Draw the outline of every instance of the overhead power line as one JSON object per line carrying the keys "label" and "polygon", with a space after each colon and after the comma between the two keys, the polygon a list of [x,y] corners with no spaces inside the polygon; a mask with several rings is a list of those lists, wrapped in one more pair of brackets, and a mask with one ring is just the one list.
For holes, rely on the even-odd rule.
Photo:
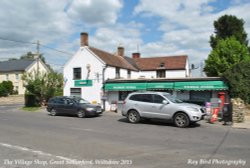
{"label": "overhead power line", "polygon": [[22,41],[9,39],[1,37],[0,38],[2,40],[14,42],[28,44],[37,44],[35,43],[34,43]]}
{"label": "overhead power line", "polygon": [[74,54],[64,51],[54,48],[50,47],[40,43],[39,41],[39,44],[36,42],[29,42],[17,40],[14,40],[6,38],[0,37],[0,40],[10,41],[13,42],[26,44],[39,45],[43,47],[46,48],[53,50],[57,52],[59,52],[67,55],[71,55],[71,56]]}

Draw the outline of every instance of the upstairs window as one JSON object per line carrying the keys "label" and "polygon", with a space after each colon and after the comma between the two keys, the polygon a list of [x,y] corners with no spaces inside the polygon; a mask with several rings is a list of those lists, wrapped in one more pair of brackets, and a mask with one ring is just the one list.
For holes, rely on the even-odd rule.
{"label": "upstairs window", "polygon": [[73,78],[74,80],[81,79],[81,68],[73,68]]}
{"label": "upstairs window", "polygon": [[165,78],[166,76],[165,70],[157,70],[156,73],[157,78]]}
{"label": "upstairs window", "polygon": [[129,70],[127,70],[127,78],[131,78],[131,71]]}
{"label": "upstairs window", "polygon": [[19,74],[15,74],[16,78],[16,81],[19,81]]}
{"label": "upstairs window", "polygon": [[120,68],[116,67],[115,72],[116,70],[115,74],[116,72],[116,78],[120,78]]}

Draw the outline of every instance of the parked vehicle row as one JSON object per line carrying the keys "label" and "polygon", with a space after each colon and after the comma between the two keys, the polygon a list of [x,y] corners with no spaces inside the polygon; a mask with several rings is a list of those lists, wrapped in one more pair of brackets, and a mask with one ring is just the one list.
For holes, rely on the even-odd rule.
{"label": "parked vehicle row", "polygon": [[[123,116],[127,117],[128,121],[131,123],[137,123],[141,121],[141,119],[160,119],[171,120],[178,127],[186,127],[193,123],[197,122],[203,119],[204,115],[206,115],[205,110],[201,106],[194,104],[189,103],[185,103],[177,99],[169,93],[163,92],[133,92],[128,95],[123,104],[121,111]],[[83,99],[82,98],[62,96],[63,97],[55,97],[50,99],[48,103],[47,110],[53,116],[60,114],[70,114],[75,115],[81,118],[88,116],[96,116],[101,115],[103,111],[99,105],[94,105]]]}

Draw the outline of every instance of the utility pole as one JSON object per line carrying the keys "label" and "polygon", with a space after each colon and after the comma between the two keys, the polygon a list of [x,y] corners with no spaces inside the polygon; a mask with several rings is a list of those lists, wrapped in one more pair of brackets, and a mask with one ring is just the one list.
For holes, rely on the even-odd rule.
{"label": "utility pole", "polygon": [[40,43],[38,39],[37,44],[37,51],[36,56],[37,54],[36,58],[37,66],[37,74],[39,74],[39,57]]}

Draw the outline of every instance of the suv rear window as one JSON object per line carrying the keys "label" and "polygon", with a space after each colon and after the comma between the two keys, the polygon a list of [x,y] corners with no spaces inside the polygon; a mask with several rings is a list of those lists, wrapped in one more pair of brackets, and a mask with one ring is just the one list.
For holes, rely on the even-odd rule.
{"label": "suv rear window", "polygon": [[150,102],[148,103],[153,102],[153,97],[152,96],[154,95],[148,94],[134,94],[136,95],[132,95],[129,99],[135,101],[148,102]]}
{"label": "suv rear window", "polygon": [[141,101],[140,95],[138,94],[134,94],[136,95],[132,95],[129,99],[135,101]]}

